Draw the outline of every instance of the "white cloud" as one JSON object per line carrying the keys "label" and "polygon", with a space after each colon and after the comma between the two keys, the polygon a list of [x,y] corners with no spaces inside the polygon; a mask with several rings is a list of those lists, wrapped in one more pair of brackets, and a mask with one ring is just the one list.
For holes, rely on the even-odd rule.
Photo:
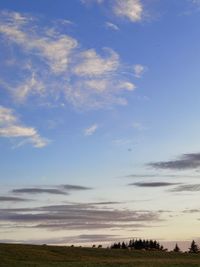
{"label": "white cloud", "polygon": [[8,125],[5,127],[1,127],[0,130],[0,136],[5,137],[28,137],[33,136],[37,133],[36,132],[34,128],[26,127],[15,125]]}
{"label": "white cloud", "polygon": [[140,0],[115,0],[115,3],[113,7],[114,13],[118,16],[126,18],[131,21],[134,22],[141,21],[143,16],[143,6]]}
{"label": "white cloud", "polygon": [[23,143],[28,142],[32,143],[34,147],[40,148],[45,146],[48,144],[48,140],[40,136],[35,128],[21,125],[21,124],[18,119],[14,114],[13,110],[2,106],[0,106],[0,137],[13,138],[19,138],[19,137],[23,138]]}
{"label": "white cloud", "polygon": [[42,94],[45,90],[45,86],[43,82],[38,79],[37,78],[35,73],[33,72],[30,77],[26,79],[23,83],[18,86],[15,91],[14,94],[20,102],[27,98],[26,97],[35,92],[36,93]]}
{"label": "white cloud", "polygon": [[126,97],[127,91],[134,91],[135,85],[126,77],[124,64],[121,62],[120,57],[116,52],[109,48],[104,48],[98,52],[94,49],[83,50],[77,40],[62,32],[63,25],[59,26],[58,21],[56,21],[56,28],[51,26],[42,25],[41,19],[28,16],[13,12],[2,12],[0,20],[0,33],[13,49],[13,56],[14,60],[12,65],[4,65],[11,74],[14,70],[14,79],[10,80],[0,80],[1,85],[12,95],[15,101],[22,102],[33,100],[35,103],[46,104],[49,106],[60,106],[68,103],[79,109],[110,108],[114,105],[127,105]]}
{"label": "white cloud", "polygon": [[75,82],[72,87],[67,86],[65,91],[67,99],[76,107],[79,108],[83,107],[87,109],[91,109],[110,108],[114,105],[127,105],[127,101],[125,96],[121,96],[121,92],[127,90],[126,88],[122,87],[120,83],[117,80],[111,79],[110,80],[103,77],[100,79],[87,79]]}
{"label": "white cloud", "polygon": [[44,147],[48,145],[50,141],[48,140],[49,139],[43,138],[38,134],[37,133],[32,136],[32,137],[27,140],[29,142],[33,144],[35,146],[33,147],[40,148]]}
{"label": "white cloud", "polygon": [[136,64],[136,66],[135,64],[133,68],[134,70],[134,76],[137,78],[141,78],[143,74],[145,71],[145,67],[144,66],[140,64]]}
{"label": "white cloud", "polygon": [[106,28],[108,28],[116,31],[120,30],[118,26],[117,25],[110,22],[106,22],[105,24]]}
{"label": "white cloud", "polygon": [[80,54],[80,62],[74,69],[74,73],[79,76],[98,76],[103,75],[116,70],[119,66],[119,57],[117,53],[110,49],[105,49],[109,54],[109,56],[104,58],[97,54],[95,50],[94,49],[90,49],[90,50],[85,51]]}
{"label": "white cloud", "polygon": [[132,91],[136,89],[136,87],[133,83],[129,82],[120,82],[118,86],[120,87],[118,88],[124,89],[128,91]]}
{"label": "white cloud", "polygon": [[13,114],[12,110],[4,107],[2,106],[0,106],[0,126],[7,124],[11,124],[16,122],[16,118]]}
{"label": "white cloud", "polygon": [[[112,6],[113,13],[117,16],[119,17],[123,17],[127,19],[132,22],[138,22],[142,20],[143,18],[144,12],[144,8],[142,2],[142,0],[111,0],[107,1],[101,0],[81,0],[82,3],[87,4],[95,3],[95,2],[99,4],[108,3]],[[115,24],[108,22],[107,21],[106,26],[111,28],[114,30],[118,30],[119,28]],[[195,2],[197,1],[198,3],[198,0],[192,0]]]}
{"label": "white cloud", "polygon": [[103,92],[103,91],[107,90],[108,86],[108,80],[104,79],[89,79],[91,80],[86,80],[85,83],[85,87],[87,87],[92,90],[99,92]]}
{"label": "white cloud", "polygon": [[90,136],[94,134],[98,128],[99,127],[98,124],[94,124],[84,130],[84,135],[86,136]]}
{"label": "white cloud", "polygon": [[52,36],[48,36],[50,29],[46,30],[41,37],[31,23],[32,19],[21,15],[21,14],[14,12],[4,12],[4,16],[1,22],[0,27],[0,32],[6,36],[8,40],[21,46],[32,53],[40,55],[42,59],[46,62],[54,73],[61,73],[67,70],[70,59],[70,55],[73,49],[77,47],[78,43],[75,39],[69,36],[56,33]]}

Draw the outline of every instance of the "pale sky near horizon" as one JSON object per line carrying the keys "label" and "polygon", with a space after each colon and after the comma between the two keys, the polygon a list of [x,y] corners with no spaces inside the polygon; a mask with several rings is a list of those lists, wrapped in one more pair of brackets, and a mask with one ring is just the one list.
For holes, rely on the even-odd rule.
{"label": "pale sky near horizon", "polygon": [[199,116],[200,112],[200,71],[200,0],[65,0],[19,1],[0,0],[0,170],[1,168],[0,208],[1,242],[17,242],[59,244],[79,244],[106,243],[129,238],[154,238],[163,242],[174,241],[184,242],[192,239],[199,240],[200,214],[199,196],[200,190],[200,146],[199,142],[200,130]]}

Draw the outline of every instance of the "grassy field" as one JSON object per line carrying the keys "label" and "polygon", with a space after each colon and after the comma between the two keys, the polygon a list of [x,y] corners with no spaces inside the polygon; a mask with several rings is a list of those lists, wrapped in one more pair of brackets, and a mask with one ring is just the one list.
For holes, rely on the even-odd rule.
{"label": "grassy field", "polygon": [[48,246],[26,245],[4,244],[0,244],[0,267],[200,267],[200,254],[186,254],[166,252],[157,252],[153,251],[149,252],[141,251],[116,250],[92,248],[82,248],[58,246]]}

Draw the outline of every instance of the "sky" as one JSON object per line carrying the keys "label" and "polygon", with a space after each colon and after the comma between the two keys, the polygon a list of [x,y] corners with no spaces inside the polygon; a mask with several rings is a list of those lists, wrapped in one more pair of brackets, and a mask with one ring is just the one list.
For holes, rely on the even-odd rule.
{"label": "sky", "polygon": [[158,240],[167,246],[176,242],[186,246],[191,239],[199,240],[200,212],[199,200],[200,186],[200,147],[199,143],[200,127],[199,119],[200,109],[199,101],[200,67],[200,0],[62,0],[24,1],[0,0],[0,167],[1,171],[0,204],[0,242],[9,242],[88,245],[97,243],[110,244],[115,241],[133,238],[152,238]]}

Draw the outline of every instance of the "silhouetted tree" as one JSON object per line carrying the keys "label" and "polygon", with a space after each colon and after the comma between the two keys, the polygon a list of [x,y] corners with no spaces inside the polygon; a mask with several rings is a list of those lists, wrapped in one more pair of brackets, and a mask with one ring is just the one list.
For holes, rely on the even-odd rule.
{"label": "silhouetted tree", "polygon": [[163,246],[162,246],[155,240],[143,240],[141,239],[137,240],[132,239],[134,240],[130,240],[128,244],[124,243],[126,242],[119,243],[115,243],[110,247],[113,248],[118,248],[127,249],[125,248],[140,250],[142,249],[147,250],[163,250]]}
{"label": "silhouetted tree", "polygon": [[194,240],[193,240],[189,249],[189,253],[198,253],[199,251],[198,245],[196,244]]}
{"label": "silhouetted tree", "polygon": [[121,243],[119,242],[120,243],[115,243],[112,245],[111,246],[112,249],[120,249],[121,247]]}
{"label": "silhouetted tree", "polygon": [[154,248],[153,240],[150,240],[149,244],[149,248],[152,249]]}
{"label": "silhouetted tree", "polygon": [[180,249],[177,243],[176,242],[175,248],[172,250],[175,252],[180,252]]}
{"label": "silhouetted tree", "polygon": [[134,240],[130,240],[128,246],[129,248],[133,248],[134,247],[133,243],[134,245]]}
{"label": "silhouetted tree", "polygon": [[126,246],[125,242],[122,242],[121,248],[123,249],[127,249],[127,244]]}

